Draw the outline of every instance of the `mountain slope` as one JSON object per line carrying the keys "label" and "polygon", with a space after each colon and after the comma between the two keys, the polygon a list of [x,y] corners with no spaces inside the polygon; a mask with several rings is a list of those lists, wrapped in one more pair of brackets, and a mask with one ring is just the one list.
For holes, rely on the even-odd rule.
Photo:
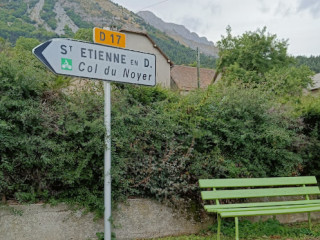
{"label": "mountain slope", "polygon": [[151,12],[149,11],[141,11],[136,14],[145,20],[149,24],[156,28],[165,33],[177,41],[188,47],[195,50],[198,46],[202,53],[213,56],[218,57],[218,51],[213,42],[209,41],[204,37],[200,37],[195,33],[188,30],[185,26],[172,23],[166,23]]}
{"label": "mountain slope", "polygon": [[[125,28],[138,31],[147,31],[148,33],[158,45],[174,63],[187,65],[195,63],[196,55],[195,51],[184,46],[164,33],[159,31],[147,23],[139,16],[119,5],[107,0],[14,0],[2,0],[0,3],[0,37],[8,40],[13,43],[21,36],[26,37],[36,38],[41,41],[44,41],[54,37],[73,37],[75,32],[81,28],[88,29],[86,33],[92,35],[92,27],[112,27],[116,29]],[[212,68],[215,63],[215,58],[202,55],[201,60],[202,66]]]}

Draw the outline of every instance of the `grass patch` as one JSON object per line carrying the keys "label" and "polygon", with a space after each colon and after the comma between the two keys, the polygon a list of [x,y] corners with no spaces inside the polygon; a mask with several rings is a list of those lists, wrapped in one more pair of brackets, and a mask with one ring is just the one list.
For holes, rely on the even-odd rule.
{"label": "grass patch", "polygon": [[[320,239],[320,222],[314,222],[312,227],[312,231],[309,230],[307,223],[282,224],[276,220],[270,219],[264,222],[260,221],[260,222],[253,223],[247,220],[243,220],[239,222],[239,231],[240,239],[255,240],[269,239],[290,240],[311,240]],[[203,231],[196,235],[176,236],[172,237],[160,238],[154,238],[154,240],[203,240],[216,239],[216,234],[217,226],[216,224],[206,229],[208,230]],[[224,220],[222,224],[222,240],[230,240],[235,238],[235,229],[233,221]]]}

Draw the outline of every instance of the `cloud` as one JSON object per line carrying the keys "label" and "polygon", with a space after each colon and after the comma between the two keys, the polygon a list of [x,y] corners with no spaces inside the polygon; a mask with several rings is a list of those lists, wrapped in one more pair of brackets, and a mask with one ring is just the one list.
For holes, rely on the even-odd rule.
{"label": "cloud", "polygon": [[221,6],[218,2],[220,0],[202,0],[200,5],[199,0],[188,0],[188,6],[181,7],[186,2],[182,0],[175,0],[180,3],[180,8],[178,5],[177,8],[179,11],[179,17],[177,18],[179,23],[187,27],[191,31],[197,32],[199,33],[206,30],[208,23],[212,24],[212,20],[219,16],[221,12]]}
{"label": "cloud", "polygon": [[288,2],[285,2],[279,1],[277,6],[274,12],[275,17],[276,15],[284,17],[287,17],[293,14],[294,14],[295,10],[294,9],[293,4],[288,4]]}
{"label": "cloud", "polygon": [[259,0],[259,5],[258,9],[263,13],[269,13],[270,11],[271,10],[269,5],[264,2],[266,1],[262,0]]}
{"label": "cloud", "polygon": [[218,4],[213,3],[215,2],[211,2],[211,3],[202,7],[203,12],[204,11],[208,11],[211,15],[217,14],[221,12],[221,6]]}
{"label": "cloud", "polygon": [[200,19],[195,17],[184,17],[182,20],[182,24],[188,28],[189,30],[197,32],[202,27],[202,23]]}
{"label": "cloud", "polygon": [[318,0],[300,0],[300,2],[297,10],[298,12],[305,11],[309,11],[315,19],[320,17],[320,1]]}

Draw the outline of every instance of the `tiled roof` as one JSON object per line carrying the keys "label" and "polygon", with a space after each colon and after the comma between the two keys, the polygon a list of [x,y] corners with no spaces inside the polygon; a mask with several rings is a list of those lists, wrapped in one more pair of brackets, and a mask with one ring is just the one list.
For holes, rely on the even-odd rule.
{"label": "tiled roof", "polygon": [[[171,79],[174,81],[177,86],[179,90],[188,91],[198,88],[197,73],[197,68],[195,67],[183,66],[179,65],[175,65],[171,70]],[[200,68],[200,88],[205,88],[209,86],[212,81],[216,71],[212,69],[208,69]]]}

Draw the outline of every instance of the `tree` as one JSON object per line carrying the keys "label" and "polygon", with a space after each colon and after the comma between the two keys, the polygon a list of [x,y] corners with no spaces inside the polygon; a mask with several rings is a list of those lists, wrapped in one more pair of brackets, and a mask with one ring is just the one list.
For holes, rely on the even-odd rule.
{"label": "tree", "polygon": [[308,57],[304,56],[296,56],[297,66],[305,65],[309,67],[309,68],[317,73],[320,73],[320,56],[312,56]]}
{"label": "tree", "polygon": [[65,25],[64,30],[65,34],[63,35],[66,37],[70,37],[71,39],[74,35],[74,33],[71,28],[67,25]]}
{"label": "tree", "polygon": [[40,43],[37,39],[31,38],[19,37],[16,42],[16,48],[18,48],[26,50],[31,52],[33,48],[40,44]]}
{"label": "tree", "polygon": [[92,29],[85,29],[81,28],[75,33],[74,38],[75,39],[82,40],[84,41],[93,42],[93,40]]}
{"label": "tree", "polygon": [[219,49],[219,59],[217,63],[217,71],[222,73],[222,77],[227,83],[238,82],[259,84],[263,84],[269,87],[271,82],[273,87],[272,90],[280,94],[287,93],[293,95],[289,91],[294,90],[294,94],[301,94],[303,88],[307,87],[312,82],[311,77],[314,73],[309,69],[305,67],[294,68],[295,59],[287,53],[288,44],[286,40],[278,40],[276,35],[267,33],[265,27],[261,30],[259,29],[254,32],[246,32],[241,36],[232,36],[230,25],[227,28],[227,36],[222,36],[221,40],[216,43]]}
{"label": "tree", "polygon": [[265,73],[275,67],[284,67],[288,66],[294,62],[294,58],[287,55],[287,49],[288,45],[286,40],[277,40],[276,35],[268,34],[266,32],[266,26],[261,30],[259,29],[254,32],[245,32],[241,37],[231,35],[231,27],[227,26],[227,37],[222,36],[221,40],[216,43],[219,49],[219,60],[216,68],[220,71],[236,63],[242,68],[247,71],[254,71],[258,73]]}

